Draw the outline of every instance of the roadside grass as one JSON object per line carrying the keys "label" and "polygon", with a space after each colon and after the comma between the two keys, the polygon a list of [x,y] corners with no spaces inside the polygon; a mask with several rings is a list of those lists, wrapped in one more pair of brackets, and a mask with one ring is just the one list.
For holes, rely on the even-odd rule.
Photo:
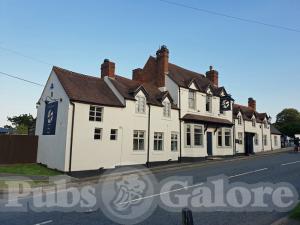
{"label": "roadside grass", "polygon": [[12,165],[6,165],[0,166],[0,173],[5,173],[21,175],[44,176],[51,176],[60,175],[61,173],[55,170],[50,169],[44,166],[37,164],[16,164]]}
{"label": "roadside grass", "polygon": [[299,220],[300,222],[300,202],[292,211],[290,215],[290,218],[297,220]]}

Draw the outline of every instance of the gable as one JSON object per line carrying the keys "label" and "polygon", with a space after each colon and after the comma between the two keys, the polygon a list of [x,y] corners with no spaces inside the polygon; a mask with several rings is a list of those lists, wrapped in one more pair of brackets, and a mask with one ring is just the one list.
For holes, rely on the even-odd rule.
{"label": "gable", "polygon": [[192,83],[189,85],[189,88],[194,90],[198,90],[198,88],[197,88],[195,83],[194,82],[190,82]]}

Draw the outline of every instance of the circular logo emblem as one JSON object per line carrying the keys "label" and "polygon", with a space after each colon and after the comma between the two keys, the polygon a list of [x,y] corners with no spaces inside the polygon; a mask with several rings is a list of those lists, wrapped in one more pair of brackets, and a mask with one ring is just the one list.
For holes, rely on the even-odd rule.
{"label": "circular logo emblem", "polygon": [[99,185],[100,185],[99,200],[101,204],[101,209],[106,216],[113,221],[122,224],[137,224],[148,218],[153,212],[156,207],[154,196],[155,192],[154,187],[157,187],[157,183],[155,178],[151,172],[143,167],[127,168],[120,168],[104,173],[104,180],[100,180]]}

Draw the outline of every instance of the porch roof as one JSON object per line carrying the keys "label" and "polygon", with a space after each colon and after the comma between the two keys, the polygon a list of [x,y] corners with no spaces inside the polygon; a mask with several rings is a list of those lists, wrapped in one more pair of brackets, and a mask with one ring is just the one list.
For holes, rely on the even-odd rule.
{"label": "porch roof", "polygon": [[185,114],[182,119],[184,121],[196,122],[201,123],[213,125],[227,126],[233,126],[233,123],[230,121],[229,120],[212,117],[199,115],[189,114]]}

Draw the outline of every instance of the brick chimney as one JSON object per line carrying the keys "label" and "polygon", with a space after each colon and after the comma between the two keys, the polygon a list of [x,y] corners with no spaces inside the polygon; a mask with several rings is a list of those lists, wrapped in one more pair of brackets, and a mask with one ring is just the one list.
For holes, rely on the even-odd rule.
{"label": "brick chimney", "polygon": [[211,67],[210,65],[209,69],[210,70],[206,72],[206,77],[211,81],[214,86],[218,87],[218,71],[214,70],[212,65]]}
{"label": "brick chimney", "polygon": [[143,69],[139,68],[135,69],[132,71],[132,80],[134,80],[142,82],[146,81],[144,79],[143,73]]}
{"label": "brick chimney", "polygon": [[255,100],[251,97],[249,98],[248,99],[248,107],[252,108],[255,112],[256,110],[256,100]]}
{"label": "brick chimney", "polygon": [[156,82],[155,82],[158,87],[164,87],[165,85],[165,77],[169,70],[168,65],[169,67],[169,51],[165,45],[164,45],[156,52],[157,70],[157,75]]}
{"label": "brick chimney", "polygon": [[110,62],[109,59],[105,59],[103,63],[101,65],[101,78],[105,78],[103,77],[107,76],[111,78],[115,78],[115,64],[114,62]]}

